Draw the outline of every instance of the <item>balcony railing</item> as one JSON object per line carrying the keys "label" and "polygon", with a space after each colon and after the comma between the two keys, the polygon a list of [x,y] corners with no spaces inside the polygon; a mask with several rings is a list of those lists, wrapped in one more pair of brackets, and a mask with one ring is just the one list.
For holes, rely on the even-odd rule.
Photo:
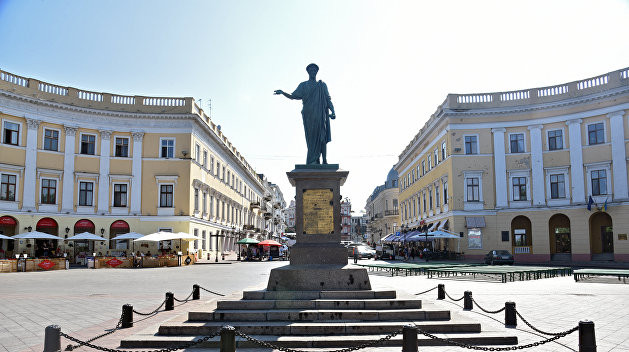
{"label": "balcony railing", "polygon": [[392,216],[396,215],[395,216],[399,215],[399,210],[395,209],[396,210],[385,210],[384,215],[387,216]]}
{"label": "balcony railing", "polygon": [[529,254],[533,251],[531,251],[531,246],[517,246],[513,248],[514,255],[515,254]]}

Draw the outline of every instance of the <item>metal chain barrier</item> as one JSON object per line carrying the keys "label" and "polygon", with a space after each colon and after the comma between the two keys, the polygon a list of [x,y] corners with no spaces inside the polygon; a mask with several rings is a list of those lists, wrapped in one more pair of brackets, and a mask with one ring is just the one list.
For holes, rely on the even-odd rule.
{"label": "metal chain barrier", "polygon": [[554,333],[546,332],[536,328],[529,323],[525,318],[523,318],[521,314],[516,310],[516,315],[528,326],[533,330],[537,332],[545,335],[549,335],[554,336],[560,335],[563,333]]}
{"label": "metal chain barrier", "polygon": [[509,347],[492,347],[476,346],[467,344],[449,339],[445,338],[441,338],[436,336],[417,328],[418,332],[429,338],[445,342],[449,344],[469,349],[487,351],[502,351],[519,350],[539,346],[556,340],[560,338],[568,335],[578,330],[580,326],[576,326],[576,327],[558,334],[548,339],[531,343],[526,345],[513,346]]}
{"label": "metal chain barrier", "polygon": [[139,312],[134,309],[133,308],[133,313],[143,316],[147,316],[155,314],[165,305],[166,301],[165,299],[155,310],[149,313],[143,313]]}
{"label": "metal chain barrier", "polygon": [[444,291],[446,296],[451,300],[454,301],[461,301],[465,296],[460,297],[462,298],[456,299],[452,298],[447,292],[448,291]]}
{"label": "metal chain barrier", "polygon": [[438,286],[436,286],[428,290],[418,293],[414,294],[417,295],[421,295],[432,291],[438,288]]}
{"label": "metal chain barrier", "polygon": [[[322,352],[345,352],[356,351],[365,348],[374,346],[384,341],[387,341],[401,333],[402,333],[402,329],[395,331],[384,337],[377,340],[372,341],[356,346],[342,349],[327,351]],[[302,352],[304,351],[292,349],[271,344],[267,342],[259,340],[253,337],[243,333],[236,329],[235,332],[238,336],[242,337],[249,341],[261,346],[285,352]]]}
{"label": "metal chain barrier", "polygon": [[226,295],[222,294],[215,292],[209,290],[203,287],[199,286],[199,288],[209,293],[220,296],[224,296]]}
{"label": "metal chain barrier", "polygon": [[[122,327],[122,323],[125,316],[124,310],[116,326],[112,329],[111,330],[92,338],[87,340],[86,342],[89,343],[96,340],[113,333],[118,330]],[[74,345],[68,344],[65,350],[67,351],[71,351],[81,346],[81,344],[77,345]]]}
{"label": "metal chain barrier", "polygon": [[[141,352],[169,352],[189,348],[196,345],[200,343],[211,339],[219,335],[223,328],[219,328],[214,334],[212,334],[205,336],[198,340],[194,340],[190,342],[175,347],[145,351]],[[98,350],[108,352],[129,352],[128,350],[124,350],[112,349],[99,346],[90,343],[90,340],[86,341],[83,341],[61,332],[60,335],[65,338],[69,340],[73,341],[79,344],[78,346],[86,346]]]}
{"label": "metal chain barrier", "polygon": [[472,298],[472,301],[474,305],[475,305],[481,310],[486,313],[491,314],[496,314],[501,312],[505,310],[507,308],[503,307],[500,309],[494,311],[490,311],[485,309],[478,304],[474,298]]}
{"label": "metal chain barrier", "polygon": [[183,303],[187,303],[190,299],[192,296],[194,292],[191,292],[188,297],[187,296],[184,300],[180,300],[173,296],[173,299],[178,302]]}

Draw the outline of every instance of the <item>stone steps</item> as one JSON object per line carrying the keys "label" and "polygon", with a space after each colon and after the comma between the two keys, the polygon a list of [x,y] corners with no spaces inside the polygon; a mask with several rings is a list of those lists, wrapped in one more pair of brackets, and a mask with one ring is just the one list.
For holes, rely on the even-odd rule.
{"label": "stone steps", "polygon": [[352,310],[344,309],[322,310],[281,309],[265,310],[222,310],[218,309],[213,312],[189,312],[188,317],[192,321],[220,321],[224,322],[235,321],[380,321],[403,320],[415,320],[419,321],[432,320],[446,320],[450,319],[450,311],[446,310],[399,309],[389,310]]}
{"label": "stone steps", "polygon": [[[279,336],[296,335],[355,335],[384,334],[401,329],[412,321],[380,322],[375,323],[361,322],[344,323],[338,322],[295,323],[291,322],[229,322],[229,325],[236,327],[242,332],[249,335],[275,335]],[[158,334],[166,336],[201,336],[211,334],[226,323],[220,322],[186,322],[182,323],[163,324],[159,327]],[[475,322],[460,322],[441,321],[437,322],[416,322],[417,326],[423,330],[432,333],[478,333],[482,330],[480,324]]]}
{"label": "stone steps", "polygon": [[305,300],[328,299],[342,299],[346,300],[359,299],[396,299],[396,291],[390,290],[383,290],[337,291],[273,291],[260,290],[256,291],[243,291],[243,300]]}
{"label": "stone steps", "polygon": [[[353,347],[385,337],[387,334],[377,334],[373,335],[331,336],[283,336],[261,335],[250,335],[254,338],[277,346],[289,348],[342,348]],[[120,348],[166,348],[175,347],[197,339],[195,336],[171,336],[137,335],[121,340]],[[476,345],[510,345],[517,344],[517,337],[511,336],[488,336],[462,333],[460,334],[448,334],[444,335],[438,334],[439,337],[446,337],[455,341]],[[418,346],[446,346],[443,342],[418,335]],[[220,341],[219,336],[194,346],[196,348],[218,348]],[[237,336],[236,343],[236,348],[260,348],[259,345]],[[389,340],[381,342],[378,346],[402,346],[402,337],[400,333]]]}
{"label": "stone steps", "polygon": [[359,309],[363,310],[386,309],[422,309],[422,304],[420,299],[399,299],[395,300],[389,299],[379,299],[361,300],[357,299],[349,300],[320,299],[306,300],[290,300],[286,299],[282,300],[261,299],[257,300],[217,301],[217,308],[220,310],[232,310],[236,309],[243,310],[259,310],[282,309]]}

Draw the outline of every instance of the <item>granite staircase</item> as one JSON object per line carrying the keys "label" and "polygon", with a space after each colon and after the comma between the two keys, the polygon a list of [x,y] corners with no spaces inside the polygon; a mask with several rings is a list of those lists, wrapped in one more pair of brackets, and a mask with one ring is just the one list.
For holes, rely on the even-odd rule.
{"label": "granite staircase", "polygon": [[[357,290],[353,291],[245,291],[241,300],[216,300],[215,310],[200,312],[189,312],[186,320],[165,322],[160,325],[156,334],[154,330],[131,336],[121,341],[122,348],[161,348],[174,347],[213,333],[225,325],[231,325],[248,335],[277,346],[292,348],[344,348],[356,346],[384,337],[408,324],[415,324],[422,330],[464,343],[482,345],[517,345],[517,338],[497,331],[490,334],[482,331],[480,324],[415,298],[398,298],[395,291]],[[419,334],[418,345],[423,346],[443,345],[438,341]],[[198,344],[194,348],[219,348],[219,337]],[[377,346],[402,346],[402,333]],[[237,336],[237,348],[258,348],[256,344]]]}

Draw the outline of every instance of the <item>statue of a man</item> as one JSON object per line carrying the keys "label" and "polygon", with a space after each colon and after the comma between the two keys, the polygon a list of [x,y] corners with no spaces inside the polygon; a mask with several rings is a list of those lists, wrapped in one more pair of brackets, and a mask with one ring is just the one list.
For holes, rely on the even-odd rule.
{"label": "statue of a man", "polygon": [[300,83],[295,91],[291,95],[278,89],[274,93],[277,95],[281,94],[290,99],[302,100],[303,105],[302,116],[306,140],[308,151],[306,164],[320,164],[319,156],[322,156],[322,163],[327,165],[326,152],[326,144],[331,141],[330,126],[330,119],[335,119],[335,113],[326,84],[322,81],[316,81],[316,75],[319,69],[317,65],[313,63],[306,67],[309,77],[307,81]]}

